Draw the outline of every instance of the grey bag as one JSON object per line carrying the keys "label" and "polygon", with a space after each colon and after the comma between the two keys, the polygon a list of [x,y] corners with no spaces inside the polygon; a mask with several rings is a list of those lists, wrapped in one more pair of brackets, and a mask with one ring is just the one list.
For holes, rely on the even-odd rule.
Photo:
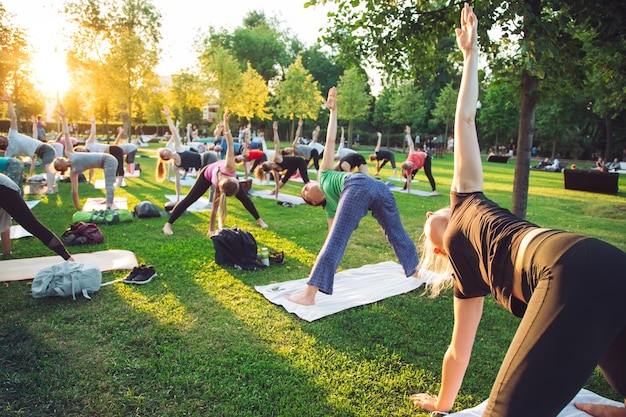
{"label": "grey bag", "polygon": [[42,298],[52,296],[68,297],[71,296],[76,300],[76,294],[81,294],[86,298],[91,299],[88,293],[93,293],[98,291],[102,285],[102,274],[100,269],[96,264],[89,262],[83,263],[66,261],[64,262],[41,268],[35,276],[31,288],[31,293],[34,298]]}

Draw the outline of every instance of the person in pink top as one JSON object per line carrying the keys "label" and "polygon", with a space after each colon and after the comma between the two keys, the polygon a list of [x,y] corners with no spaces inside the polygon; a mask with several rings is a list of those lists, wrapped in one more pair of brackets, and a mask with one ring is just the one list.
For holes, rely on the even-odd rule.
{"label": "person in pink top", "polygon": [[424,172],[430,183],[433,193],[436,193],[436,186],[434,178],[432,174],[432,161],[430,156],[426,152],[415,150],[414,144],[411,135],[411,129],[409,125],[406,125],[405,130],[409,149],[409,153],[405,162],[401,165],[402,173],[402,177],[406,178],[406,182],[404,188],[409,194],[411,190],[411,183],[416,173],[423,167]]}
{"label": "person in pink top", "polygon": [[224,129],[223,133],[228,143],[226,158],[205,166],[199,171],[195,182],[186,196],[175,205],[166,224],[163,228],[163,232],[168,235],[173,235],[172,225],[190,206],[207,192],[212,185],[214,190],[210,220],[209,234],[212,235],[217,232],[215,225],[218,210],[220,214],[218,221],[220,229],[226,218],[226,197],[235,195],[254,217],[258,225],[263,228],[268,227],[260,217],[253,204],[245,192],[240,188],[236,173],[236,165],[232,135],[228,125],[229,113],[225,110],[224,117]]}

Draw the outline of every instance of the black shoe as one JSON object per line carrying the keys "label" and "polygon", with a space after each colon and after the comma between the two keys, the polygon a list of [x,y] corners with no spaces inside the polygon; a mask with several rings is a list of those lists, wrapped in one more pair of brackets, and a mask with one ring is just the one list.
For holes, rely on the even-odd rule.
{"label": "black shoe", "polygon": [[145,265],[139,265],[141,266],[134,267],[130,273],[124,278],[122,282],[130,284],[132,284],[134,279],[137,277],[142,270],[142,268],[145,268]]}
{"label": "black shoe", "polygon": [[153,278],[157,276],[154,267],[150,266],[143,266],[140,271],[138,275],[136,275],[132,281],[132,284],[145,284],[150,282]]}

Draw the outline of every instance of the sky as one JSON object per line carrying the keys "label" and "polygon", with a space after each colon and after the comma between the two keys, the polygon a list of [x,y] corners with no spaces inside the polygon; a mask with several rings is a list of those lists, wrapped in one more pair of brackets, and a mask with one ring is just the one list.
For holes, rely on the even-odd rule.
{"label": "sky", "polygon": [[[320,34],[319,29],[327,27],[327,14],[332,6],[302,7],[306,0],[273,0],[269,1],[249,0],[151,0],[152,3],[162,14],[161,40],[162,58],[155,71],[160,75],[170,75],[182,69],[191,67],[196,61],[197,55],[193,49],[194,41],[199,34],[207,33],[209,27],[231,30],[241,25],[245,15],[252,10],[263,11],[268,18],[276,16],[281,23],[280,28],[289,30],[308,46],[312,45]],[[39,86],[46,90],[65,91],[68,83],[62,51],[64,47],[63,32],[63,17],[58,12],[64,2],[57,0],[0,0],[7,12],[13,15],[13,22],[24,30],[34,48],[34,67]]]}

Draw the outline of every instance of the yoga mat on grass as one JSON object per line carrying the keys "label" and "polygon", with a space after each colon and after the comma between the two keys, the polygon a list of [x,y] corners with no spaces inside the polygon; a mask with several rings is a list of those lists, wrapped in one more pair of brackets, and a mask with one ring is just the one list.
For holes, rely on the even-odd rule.
{"label": "yoga mat on grass", "polygon": [[[186,211],[195,212],[201,212],[211,210],[212,206],[211,202],[206,197],[201,197],[190,206]],[[171,202],[176,202],[176,195],[166,195],[165,197]],[[180,199],[181,201],[186,196],[181,194]]]}
{"label": "yoga mat on grass", "polygon": [[[404,183],[406,182],[406,178],[404,177],[387,177],[387,180],[390,181]],[[414,184],[418,183],[421,181],[419,180],[413,179],[411,183]]]}
{"label": "yoga mat on grass", "polygon": [[[191,186],[195,183],[196,179],[195,177],[190,177],[189,174],[183,180],[182,176],[180,180],[180,185],[183,186]],[[175,178],[173,177],[169,179],[170,182],[175,183]]]}
{"label": "yoga mat on grass", "polygon": [[[89,212],[95,210],[106,210],[106,198],[88,198],[85,203],[82,210],[84,212]],[[127,198],[125,197],[115,197],[111,209],[128,209]]]}
{"label": "yoga mat on grass", "polygon": [[33,235],[22,227],[21,225],[12,225],[10,229],[10,239],[17,239],[27,237],[32,237]]}
{"label": "yoga mat on grass", "polygon": [[[624,404],[606,398],[586,389],[581,389],[574,399],[556,416],[559,417],[589,417],[589,414],[586,413],[575,408],[574,402],[581,403],[589,403],[609,405],[620,407],[624,407]],[[487,399],[484,402],[473,408],[450,414],[449,417],[478,417],[482,416],[487,404]],[[527,417],[535,417],[530,415]]]}
{"label": "yoga mat on grass", "polygon": [[415,290],[423,284],[434,282],[440,277],[433,273],[424,278],[406,277],[402,267],[396,262],[388,261],[347,270],[336,273],[335,278],[333,296],[318,292],[316,302],[313,306],[305,306],[288,301],[285,296],[291,293],[301,293],[305,288],[308,278],[255,287],[255,289],[273,303],[282,306],[288,311],[309,322],[331,315],[350,308],[368,304],[387,298]]}
{"label": "yoga mat on grass", "polygon": [[[283,202],[293,204],[304,204],[305,202],[302,197],[285,194],[279,192],[277,202]],[[259,191],[251,189],[248,193],[249,195],[273,200],[276,199],[274,194],[270,193],[274,190],[261,190]]]}
{"label": "yoga mat on grass", "polygon": [[[34,277],[41,268],[63,262],[63,260],[59,255],[44,257],[4,260],[0,262],[0,281],[15,281],[33,279]],[[103,271],[127,269],[131,269],[139,265],[134,253],[126,250],[107,250],[98,252],[74,254],[73,256],[76,262],[93,262]]]}
{"label": "yoga mat on grass", "polygon": [[[96,189],[104,189],[106,188],[106,184],[104,179],[97,179],[94,183],[95,190]],[[122,179],[122,187],[126,187],[127,185],[125,179]]]}
{"label": "yoga mat on grass", "polygon": [[32,210],[32,208],[36,206],[41,200],[28,200],[26,201],[25,201],[28,207]]}
{"label": "yoga mat on grass", "polygon": [[[411,189],[410,194],[419,196],[424,197],[438,196],[441,195],[436,192],[429,192],[415,189]],[[399,193],[403,193],[408,194],[406,193],[408,192],[401,187],[392,185],[389,187],[391,191]]]}
{"label": "yoga mat on grass", "polygon": [[124,178],[136,178],[140,177],[141,170],[135,169],[133,173],[131,173],[125,170]]}

